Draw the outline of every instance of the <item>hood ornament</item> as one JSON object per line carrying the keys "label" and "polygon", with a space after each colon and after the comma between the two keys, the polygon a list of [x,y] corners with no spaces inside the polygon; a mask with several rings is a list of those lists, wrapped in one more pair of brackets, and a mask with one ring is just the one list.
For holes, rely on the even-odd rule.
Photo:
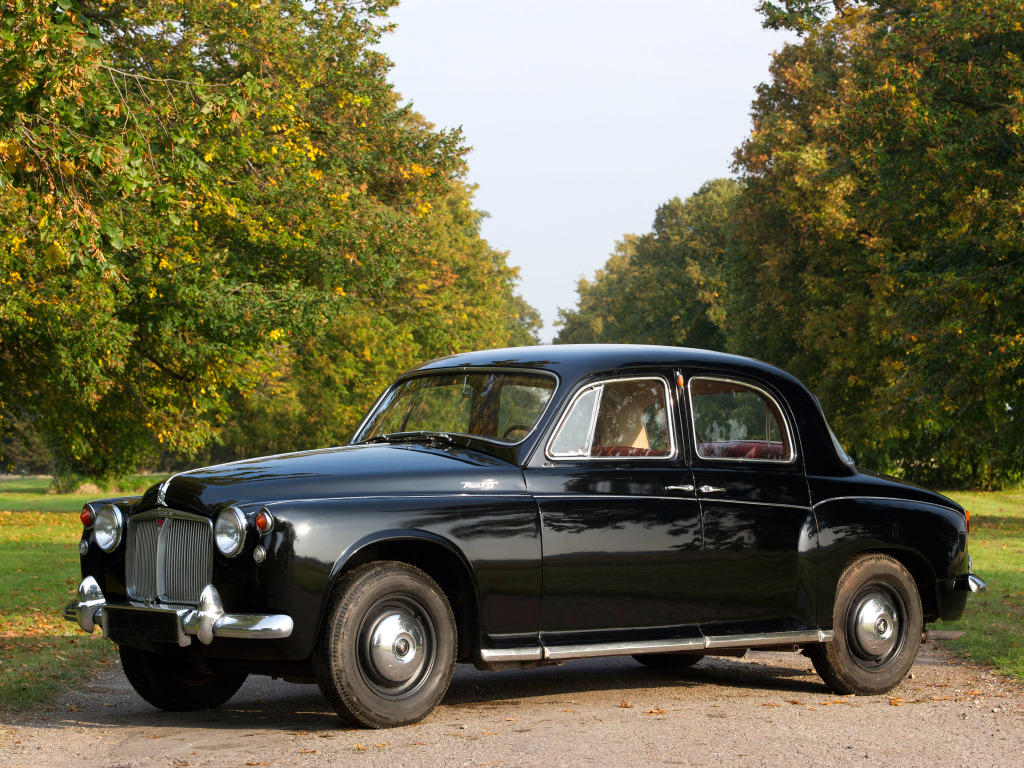
{"label": "hood ornament", "polygon": [[166,495],[167,489],[170,483],[177,475],[172,475],[159,486],[159,488],[156,501],[157,505],[165,507],[167,506],[166,499]]}

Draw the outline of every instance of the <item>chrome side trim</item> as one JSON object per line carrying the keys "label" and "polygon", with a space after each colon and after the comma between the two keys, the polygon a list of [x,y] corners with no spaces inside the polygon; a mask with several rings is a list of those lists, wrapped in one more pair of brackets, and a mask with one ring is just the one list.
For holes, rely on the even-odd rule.
{"label": "chrome side trim", "polygon": [[599,644],[549,647],[545,646],[543,650],[545,659],[560,660],[606,656],[627,655],[657,652],[671,652],[689,650],[699,650],[705,648],[705,638],[698,638],[663,640],[657,641],[645,641],[630,643],[605,643]]}
{"label": "chrome side trim", "polygon": [[831,642],[834,638],[833,630],[804,630],[736,635],[703,636],[694,638],[552,646],[543,645],[538,646],[501,649],[480,649],[481,660],[488,663],[548,660],[563,660],[650,653],[691,652],[730,648],[751,648],[782,645]]}
{"label": "chrome side trim", "polygon": [[536,647],[517,648],[497,649],[480,649],[480,655],[482,660],[487,663],[504,662],[537,661],[543,659],[543,647]]}
{"label": "chrome side trim", "polygon": [[812,509],[816,509],[821,506],[834,502],[847,500],[888,501],[900,502],[917,505],[925,505],[939,509],[948,512],[955,512],[956,510],[947,506],[928,501],[915,499],[883,496],[851,495],[846,496],[839,496],[833,497],[816,502],[812,505]]}
{"label": "chrome side trim", "polygon": [[832,642],[834,635],[833,631],[820,629],[766,633],[758,633],[742,635],[731,635],[709,636],[705,638],[707,649],[724,648],[753,647],[768,645],[775,645],[826,642]]}

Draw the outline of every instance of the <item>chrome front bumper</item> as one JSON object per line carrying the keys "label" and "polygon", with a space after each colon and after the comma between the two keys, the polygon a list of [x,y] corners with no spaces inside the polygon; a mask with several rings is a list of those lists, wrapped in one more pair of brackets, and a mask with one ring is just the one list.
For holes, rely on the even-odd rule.
{"label": "chrome front bumper", "polygon": [[218,591],[211,585],[206,586],[196,607],[159,605],[135,602],[108,603],[95,579],[88,575],[78,587],[78,600],[70,602],[63,610],[64,619],[78,623],[83,630],[92,633],[98,624],[106,637],[129,637],[129,627],[145,628],[139,639],[176,642],[181,647],[189,646],[193,635],[208,646],[215,637],[253,639],[274,639],[290,637],[294,624],[290,616],[279,614],[230,614],[225,612]]}

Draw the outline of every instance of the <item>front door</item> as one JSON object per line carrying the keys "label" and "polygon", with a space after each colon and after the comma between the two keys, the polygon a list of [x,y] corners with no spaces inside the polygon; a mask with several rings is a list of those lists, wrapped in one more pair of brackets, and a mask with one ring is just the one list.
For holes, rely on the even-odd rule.
{"label": "front door", "polygon": [[542,640],[548,646],[571,644],[696,637],[701,573],[701,519],[690,470],[682,459],[673,390],[664,376],[639,375],[595,382],[579,390],[540,457],[525,471],[527,486],[539,505],[542,525],[543,591],[540,624]]}

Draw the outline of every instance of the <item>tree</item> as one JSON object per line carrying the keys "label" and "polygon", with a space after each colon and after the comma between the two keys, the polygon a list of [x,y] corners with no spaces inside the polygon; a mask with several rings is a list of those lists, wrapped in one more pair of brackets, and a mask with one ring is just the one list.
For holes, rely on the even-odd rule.
{"label": "tree", "polygon": [[[768,349],[768,359],[795,369],[823,390],[827,409],[839,411],[843,434],[859,449],[887,461],[912,478],[941,483],[993,484],[1021,476],[1024,424],[1016,410],[1023,388],[1020,328],[1024,327],[1024,299],[1021,172],[1024,155],[1021,122],[1024,41],[1017,2],[997,0],[953,6],[933,0],[898,2],[764,4],[767,23],[789,26],[807,35],[802,45],[787,47],[774,63],[772,83],[761,90],[754,114],[754,133],[736,155],[745,186],[740,208],[750,223],[733,269],[752,264],[776,280],[769,291],[731,293],[727,309],[730,338],[746,348]],[[745,318],[763,315],[766,347],[750,336]],[[782,311],[765,313],[767,299]]]}
{"label": "tree", "polygon": [[[392,351],[372,344],[402,342],[402,334],[381,336],[366,310],[408,304],[400,293],[417,267],[409,255],[429,246],[432,212],[458,194],[466,150],[457,131],[435,131],[408,107],[402,107],[386,78],[389,62],[372,48],[387,27],[384,19],[394,0],[223,3],[213,0],[154,0],[138,4],[61,0],[55,3],[5,0],[0,32],[3,82],[11,89],[0,127],[0,219],[4,232],[0,257],[0,380],[4,431],[29,420],[45,438],[61,473],[111,477],[131,471],[142,458],[158,450],[192,456],[215,440],[237,404],[264,384],[268,370],[282,371],[281,361],[316,351],[310,344],[346,322],[366,328],[366,347],[386,360]],[[514,302],[503,254],[473,254],[489,260],[496,301]]]}
{"label": "tree", "polygon": [[640,236],[626,236],[592,283],[582,278],[578,284],[578,309],[560,310],[558,343],[601,342],[668,344],[716,349],[722,348],[725,339],[720,330],[723,286],[720,271],[729,238],[731,209],[738,190],[735,181],[719,179],[707,183],[683,202],[677,196],[658,208],[651,232]]}

